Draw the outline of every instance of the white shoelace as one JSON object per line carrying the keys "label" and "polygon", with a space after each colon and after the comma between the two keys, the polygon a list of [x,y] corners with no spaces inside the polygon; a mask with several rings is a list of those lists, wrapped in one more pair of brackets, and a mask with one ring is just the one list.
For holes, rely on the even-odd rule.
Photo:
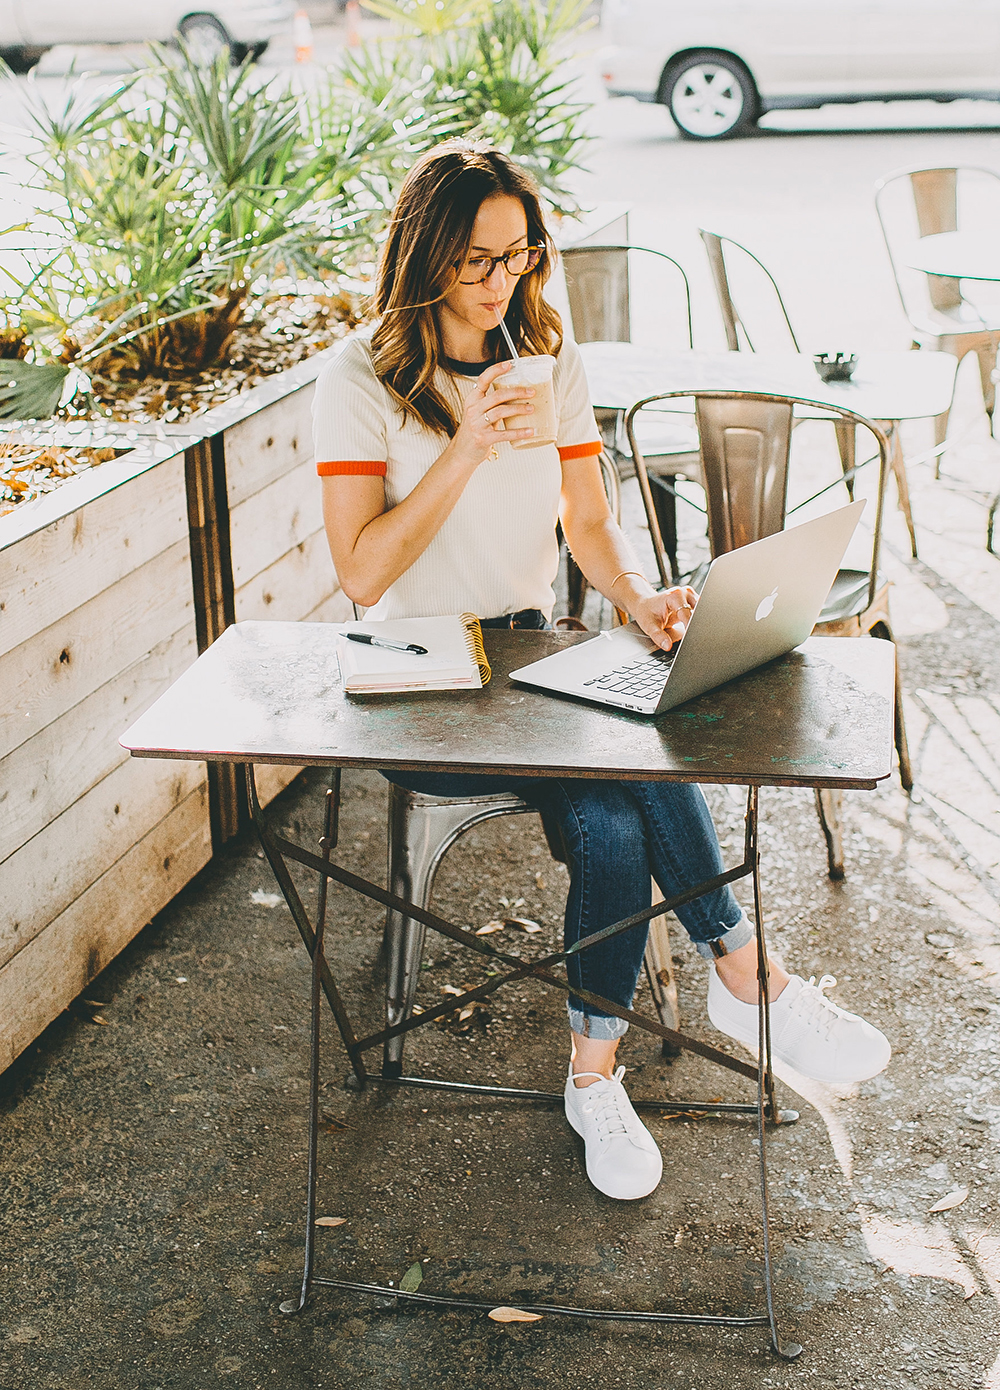
{"label": "white shoelace", "polygon": [[[628,1127],[622,1115],[621,1102],[625,1094],[620,1084],[626,1068],[622,1065],[615,1071],[611,1080],[614,1084],[598,1089],[595,1085],[584,1089],[592,1093],[593,1098],[580,1106],[583,1114],[594,1117],[599,1139],[603,1142],[615,1135],[628,1135]],[[575,1075],[601,1075],[596,1073],[578,1073]],[[601,1076],[606,1082],[608,1078]]]}
{"label": "white shoelace", "polygon": [[812,976],[796,997],[793,1006],[793,1012],[826,1041],[829,1037],[836,1020],[847,1016],[847,1012],[827,998],[824,992],[836,986],[837,982],[836,977],[825,973],[818,981]]}

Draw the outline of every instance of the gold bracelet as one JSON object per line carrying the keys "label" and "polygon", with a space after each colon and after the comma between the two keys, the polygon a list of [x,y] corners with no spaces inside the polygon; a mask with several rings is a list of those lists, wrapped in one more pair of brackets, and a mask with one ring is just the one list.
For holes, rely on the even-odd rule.
{"label": "gold bracelet", "polygon": [[636,571],[623,571],[618,574],[609,586],[612,591],[619,580],[627,575],[632,575],[645,579],[645,575],[643,573]]}

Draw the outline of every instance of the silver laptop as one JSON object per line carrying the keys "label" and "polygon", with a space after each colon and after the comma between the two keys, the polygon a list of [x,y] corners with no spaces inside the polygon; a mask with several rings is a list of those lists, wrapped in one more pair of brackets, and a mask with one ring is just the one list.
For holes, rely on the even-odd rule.
{"label": "silver laptop", "polygon": [[664,653],[632,622],[510,673],[512,681],[650,715],[661,713],[743,674],[791,650],[808,637],[820,613],[866,503],[861,499],[834,512],[719,556],[713,562],[682,642]]}

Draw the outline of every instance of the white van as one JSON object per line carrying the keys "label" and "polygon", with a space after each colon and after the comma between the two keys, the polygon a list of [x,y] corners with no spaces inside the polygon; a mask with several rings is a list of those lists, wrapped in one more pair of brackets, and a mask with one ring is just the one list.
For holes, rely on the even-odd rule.
{"label": "white van", "polygon": [[0,0],[0,55],[14,71],[26,71],[49,48],[59,44],[76,45],[158,41],[167,42],[180,33],[195,53],[206,59],[226,45],[237,60],[252,52],[259,57],[275,34],[289,30],[294,9],[293,0],[210,0],[204,9],[183,0],[99,0]]}
{"label": "white van", "polygon": [[693,139],[718,139],[748,131],[765,111],[869,100],[929,99],[947,101],[971,97],[1000,100],[1000,0],[779,0],[603,0],[601,74],[610,95],[627,95],[668,106],[681,135]]}

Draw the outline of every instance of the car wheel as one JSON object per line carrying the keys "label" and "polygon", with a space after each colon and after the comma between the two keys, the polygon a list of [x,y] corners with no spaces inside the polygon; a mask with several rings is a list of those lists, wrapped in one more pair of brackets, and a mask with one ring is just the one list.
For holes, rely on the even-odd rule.
{"label": "car wheel", "polygon": [[220,53],[226,48],[234,55],[234,46],[231,37],[223,24],[211,14],[203,13],[196,13],[185,16],[178,25],[178,31],[194,61],[200,65],[208,66],[212,64]]}
{"label": "car wheel", "polygon": [[759,98],[750,75],[738,60],[726,54],[708,51],[691,54],[670,65],[665,73],[661,88],[661,101],[667,105],[682,137],[700,140],[720,139],[743,133],[754,126],[759,114]]}

